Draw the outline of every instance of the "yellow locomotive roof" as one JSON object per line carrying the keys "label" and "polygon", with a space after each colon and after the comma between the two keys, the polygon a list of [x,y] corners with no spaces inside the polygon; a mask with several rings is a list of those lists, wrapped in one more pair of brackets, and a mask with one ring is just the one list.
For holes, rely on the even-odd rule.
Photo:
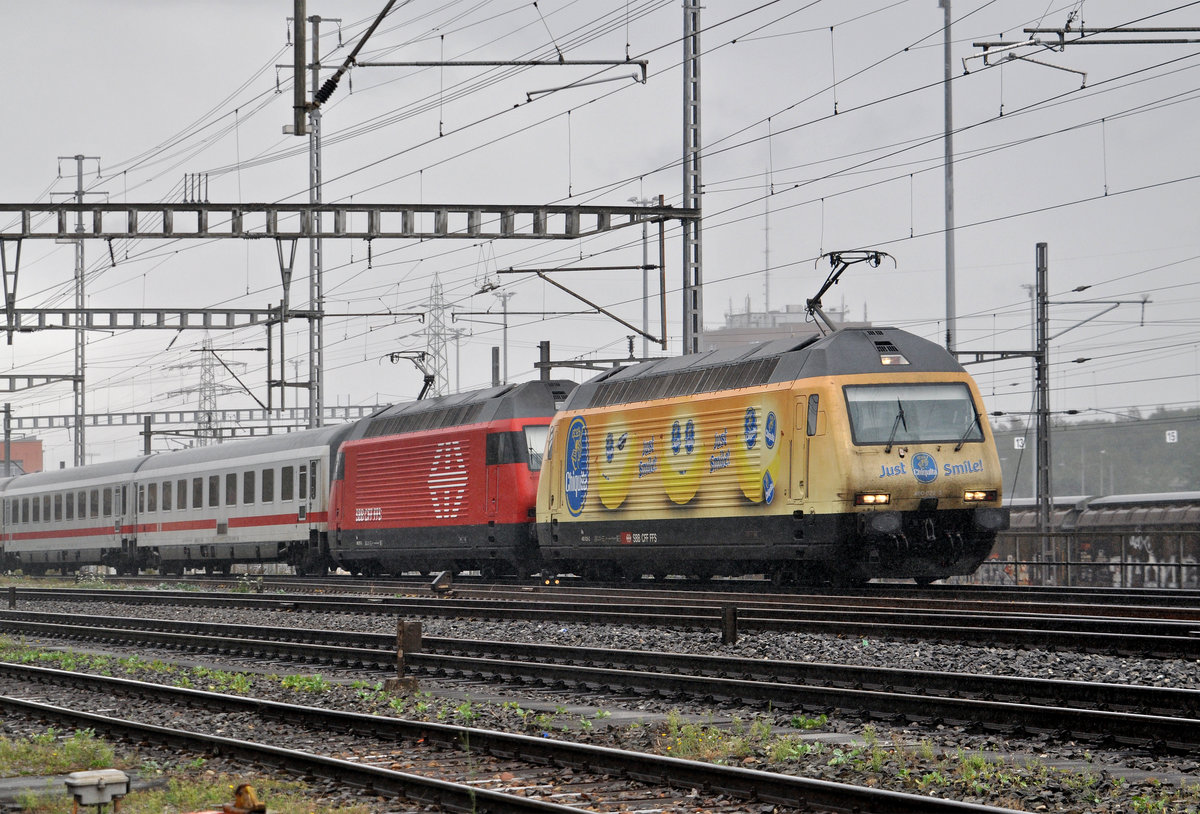
{"label": "yellow locomotive roof", "polygon": [[814,377],[881,372],[898,360],[908,372],[963,372],[961,365],[940,345],[894,327],[844,329],[824,337],[789,338],[756,345],[662,359],[608,371],[578,386],[563,408],[570,410],[742,388]]}

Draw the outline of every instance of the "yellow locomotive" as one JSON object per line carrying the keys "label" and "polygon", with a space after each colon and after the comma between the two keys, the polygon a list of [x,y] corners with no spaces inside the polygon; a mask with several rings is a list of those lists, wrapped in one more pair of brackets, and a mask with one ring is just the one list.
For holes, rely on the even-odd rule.
{"label": "yellow locomotive", "polygon": [[920,582],[971,572],[988,556],[997,532],[1008,526],[1008,511],[1001,506],[1001,470],[979,393],[970,376],[944,348],[897,328],[845,329],[821,338],[781,340],[754,347],[663,359],[609,371],[577,387],[552,423],[537,501],[537,535],[545,568],[603,579],[681,573],[700,577],[764,573],[781,582],[857,582],[877,577],[913,578]]}

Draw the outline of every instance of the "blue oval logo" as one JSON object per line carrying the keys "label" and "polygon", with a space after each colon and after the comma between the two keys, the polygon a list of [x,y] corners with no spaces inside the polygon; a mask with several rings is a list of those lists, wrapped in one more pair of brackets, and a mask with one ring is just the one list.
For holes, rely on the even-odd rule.
{"label": "blue oval logo", "polygon": [[932,483],[937,479],[938,473],[937,465],[935,459],[929,453],[921,452],[913,456],[912,461],[912,470],[918,482],[925,484]]}
{"label": "blue oval logo", "polygon": [[585,420],[581,417],[576,417],[570,423],[567,436],[564,475],[565,496],[568,509],[572,516],[579,516],[583,511],[587,498],[589,475],[589,454],[588,433]]}
{"label": "blue oval logo", "polygon": [[773,500],[775,492],[775,485],[770,473],[766,471],[763,478],[763,490],[764,500],[766,504],[771,504]]}
{"label": "blue oval logo", "polygon": [[744,429],[745,441],[747,449],[751,449],[756,445],[758,434],[758,424],[757,415],[754,408],[752,407],[746,410],[744,422]]}
{"label": "blue oval logo", "polygon": [[777,419],[775,413],[772,411],[768,413],[765,424],[764,437],[764,443],[768,449],[774,448],[777,438]]}
{"label": "blue oval logo", "polygon": [[682,429],[679,421],[675,421],[672,426],[671,435],[671,447],[673,454],[678,455],[682,446]]}
{"label": "blue oval logo", "polygon": [[688,419],[684,432],[684,448],[686,453],[690,455],[693,451],[695,446],[695,427],[693,419]]}

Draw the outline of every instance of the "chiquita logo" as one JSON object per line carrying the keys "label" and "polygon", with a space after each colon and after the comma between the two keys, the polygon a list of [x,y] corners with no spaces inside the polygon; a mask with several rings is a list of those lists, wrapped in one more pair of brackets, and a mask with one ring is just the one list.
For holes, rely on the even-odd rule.
{"label": "chiquita logo", "polygon": [[447,441],[438,443],[431,465],[428,482],[433,509],[434,517],[438,519],[453,519],[459,516],[464,506],[467,481],[466,459],[460,441]]}
{"label": "chiquita logo", "polygon": [[564,474],[564,483],[567,507],[572,516],[578,516],[582,513],[587,497],[589,474],[589,457],[588,432],[585,420],[577,416],[572,421],[567,432]]}
{"label": "chiquita logo", "polygon": [[754,408],[751,407],[746,410],[744,422],[745,444],[747,449],[753,449],[757,442],[758,434],[758,418]]}
{"label": "chiquita logo", "polygon": [[938,477],[938,468],[935,460],[932,455],[922,452],[913,456],[912,461],[912,470],[918,482],[926,484],[931,483]]}

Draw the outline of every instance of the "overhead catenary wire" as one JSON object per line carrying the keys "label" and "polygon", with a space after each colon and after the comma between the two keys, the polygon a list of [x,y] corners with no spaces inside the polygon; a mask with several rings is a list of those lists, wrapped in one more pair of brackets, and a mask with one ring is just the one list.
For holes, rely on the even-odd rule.
{"label": "overhead catenary wire", "polygon": [[[572,193],[582,194],[572,188],[569,188],[569,192]],[[237,163],[240,167],[241,163],[242,162],[238,161]],[[159,248],[161,247],[156,247],[156,251]],[[377,257],[379,256],[377,253]]]}

